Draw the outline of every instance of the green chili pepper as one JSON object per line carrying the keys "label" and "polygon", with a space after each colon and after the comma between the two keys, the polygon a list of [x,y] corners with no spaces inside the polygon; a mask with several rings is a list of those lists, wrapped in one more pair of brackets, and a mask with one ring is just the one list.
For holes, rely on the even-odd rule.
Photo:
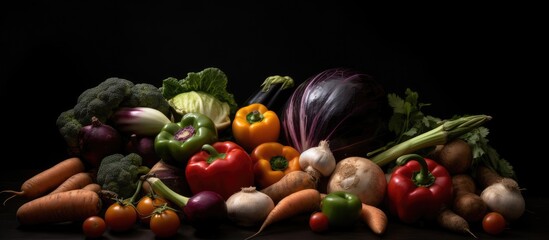
{"label": "green chili pepper", "polygon": [[204,144],[212,144],[218,140],[217,130],[213,121],[206,115],[199,113],[186,113],[178,123],[169,123],[165,125],[155,139],[154,145],[155,151],[160,158],[167,163],[184,168],[191,156],[200,151]]}

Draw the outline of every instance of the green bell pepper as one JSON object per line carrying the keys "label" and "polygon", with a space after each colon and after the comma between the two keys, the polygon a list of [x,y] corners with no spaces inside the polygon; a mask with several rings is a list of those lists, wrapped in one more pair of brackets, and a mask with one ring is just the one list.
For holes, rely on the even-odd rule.
{"label": "green bell pepper", "polygon": [[180,167],[185,168],[189,159],[196,153],[199,152],[204,144],[212,144],[218,140],[217,130],[213,121],[206,115],[199,113],[186,113],[178,123],[167,123],[157,135],[155,139],[154,146],[155,151],[160,158],[167,163]]}
{"label": "green bell pepper", "polygon": [[338,191],[327,194],[321,201],[321,210],[328,218],[330,227],[341,228],[346,228],[354,226],[356,222],[360,216],[362,207],[362,203],[359,197],[355,194],[347,192],[342,191]]}

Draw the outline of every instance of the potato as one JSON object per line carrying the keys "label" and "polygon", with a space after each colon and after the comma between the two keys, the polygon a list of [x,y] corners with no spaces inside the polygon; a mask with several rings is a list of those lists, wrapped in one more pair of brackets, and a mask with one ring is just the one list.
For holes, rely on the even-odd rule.
{"label": "potato", "polygon": [[454,191],[454,198],[452,208],[454,212],[462,217],[469,222],[479,222],[484,216],[487,211],[487,205],[477,193],[476,195],[476,187],[475,183],[473,179],[470,175],[466,174],[457,174],[452,177],[452,183]]}
{"label": "potato", "polygon": [[472,150],[469,144],[465,141],[461,139],[455,139],[443,145],[437,146],[438,149],[434,151],[438,151],[436,155],[436,160],[452,175],[466,173],[470,168],[472,164],[473,160]]}
{"label": "potato", "polygon": [[453,205],[453,209],[457,214],[461,216],[469,222],[479,222],[484,216],[488,209],[486,204],[479,195],[472,193],[464,193],[454,199]]}
{"label": "potato", "polygon": [[339,161],[336,165],[336,167],[329,179],[327,189],[327,193],[338,191],[344,191],[354,193],[360,198],[363,203],[374,206],[378,206],[383,201],[387,186],[387,181],[383,170],[369,159],[361,157],[349,157]]}

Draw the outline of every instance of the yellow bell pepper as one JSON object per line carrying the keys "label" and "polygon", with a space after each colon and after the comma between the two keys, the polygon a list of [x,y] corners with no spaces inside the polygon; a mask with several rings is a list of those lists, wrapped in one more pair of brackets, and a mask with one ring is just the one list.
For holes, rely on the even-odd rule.
{"label": "yellow bell pepper", "polygon": [[290,146],[286,146],[277,142],[269,142],[261,144],[254,149],[250,155],[254,163],[254,179],[257,189],[263,189],[275,183],[284,177],[289,172],[302,170],[299,164],[299,159],[300,153],[294,148]]}
{"label": "yellow bell pepper", "polygon": [[238,109],[232,124],[232,132],[236,142],[249,152],[262,143],[271,142],[277,142],[280,134],[280,121],[276,113],[270,110],[261,103],[254,103]]}

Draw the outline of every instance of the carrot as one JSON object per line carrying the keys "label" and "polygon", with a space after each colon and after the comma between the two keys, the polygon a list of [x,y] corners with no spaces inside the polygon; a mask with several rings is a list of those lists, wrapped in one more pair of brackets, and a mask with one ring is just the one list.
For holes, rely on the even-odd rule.
{"label": "carrot", "polygon": [[32,225],[57,223],[71,221],[79,221],[91,216],[97,215],[100,213],[102,204],[97,193],[87,190],[77,189],[43,196],[27,202],[19,207],[16,213],[17,220],[22,225]]}
{"label": "carrot", "polygon": [[374,233],[380,235],[384,233],[388,225],[388,219],[386,214],[380,209],[374,206],[363,203],[362,204],[361,217],[363,221],[367,224]]}
{"label": "carrot", "polygon": [[302,213],[318,211],[320,208],[321,196],[318,190],[314,189],[304,189],[290,194],[279,201],[267,216],[264,221],[260,228],[257,232],[246,239],[250,239],[256,236],[262,232],[266,227],[274,223],[297,215]]}
{"label": "carrot", "polygon": [[437,216],[436,221],[439,225],[440,226],[446,229],[454,232],[471,234],[473,237],[478,238],[471,231],[468,222],[463,218],[451,210],[452,209],[444,208]]}
{"label": "carrot", "polygon": [[91,183],[87,185],[82,188],[84,190],[89,190],[94,192],[98,192],[101,191],[102,187],[99,184],[95,183]]}
{"label": "carrot", "polygon": [[75,174],[66,180],[56,188],[56,189],[49,193],[50,194],[54,194],[59,192],[63,192],[71,190],[80,189],[84,187],[89,184],[93,183],[93,179],[91,173],[85,172],[81,172]]}
{"label": "carrot", "polygon": [[259,191],[261,191],[270,197],[276,205],[280,200],[289,195],[300,190],[309,189],[316,189],[316,182],[313,176],[304,171],[293,171],[288,173],[281,179],[275,183]]}
{"label": "carrot", "polygon": [[0,193],[11,193],[15,194],[4,201],[4,205],[10,199],[16,196],[23,196],[32,199],[43,196],[48,192],[54,189],[66,180],[75,174],[85,170],[84,164],[79,157],[73,157],[64,160],[26,180],[21,187],[21,191],[7,190],[1,191]]}

